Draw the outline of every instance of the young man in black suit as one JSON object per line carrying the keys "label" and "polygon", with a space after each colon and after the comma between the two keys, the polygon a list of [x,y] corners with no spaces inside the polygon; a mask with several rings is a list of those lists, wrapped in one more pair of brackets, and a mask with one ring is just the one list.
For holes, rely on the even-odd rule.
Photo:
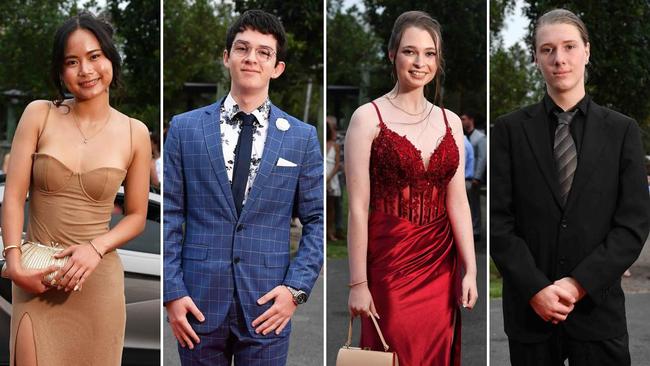
{"label": "young man in black suit", "polygon": [[637,124],[633,119],[598,105],[584,92],[585,68],[589,61],[590,47],[586,26],[576,15],[566,10],[556,9],[545,14],[537,20],[533,41],[536,62],[546,82],[547,92],[542,101],[496,119],[491,142],[491,254],[503,278],[503,303],[505,330],[509,338],[511,365],[562,365],[568,357],[571,366],[630,365],[624,298],[620,277],[639,255],[648,233],[650,203],[647,188],[643,149]]}

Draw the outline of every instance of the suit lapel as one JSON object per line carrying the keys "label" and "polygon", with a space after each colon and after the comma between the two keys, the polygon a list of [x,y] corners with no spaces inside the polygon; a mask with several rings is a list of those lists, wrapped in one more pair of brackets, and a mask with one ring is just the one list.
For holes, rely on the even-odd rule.
{"label": "suit lapel", "polygon": [[247,198],[241,214],[242,216],[247,212],[251,205],[248,203],[252,203],[260,194],[268,178],[278,159],[279,152],[285,132],[278,129],[276,125],[276,119],[283,117],[280,110],[272,104],[271,105],[268,124],[268,131],[264,147],[261,163],[249,194]]}
{"label": "suit lapel", "polygon": [[202,115],[202,123],[205,141],[211,166],[217,178],[217,180],[233,216],[236,219],[236,211],[231,188],[226,171],[221,143],[220,118],[220,108],[223,100],[213,105],[216,107],[211,109]]}
{"label": "suit lapel", "polygon": [[536,159],[537,164],[541,171],[553,195],[557,204],[561,207],[558,178],[554,168],[553,155],[550,143],[549,127],[546,119],[544,107],[542,101],[532,106],[527,112],[530,118],[522,123],[529,144]]}
{"label": "suit lapel", "polygon": [[570,207],[580,193],[588,182],[591,175],[598,164],[600,155],[606,141],[607,135],[604,122],[607,112],[590,100],[589,110],[585,126],[582,145],[578,158],[578,163],[571,189],[567,201],[566,208]]}

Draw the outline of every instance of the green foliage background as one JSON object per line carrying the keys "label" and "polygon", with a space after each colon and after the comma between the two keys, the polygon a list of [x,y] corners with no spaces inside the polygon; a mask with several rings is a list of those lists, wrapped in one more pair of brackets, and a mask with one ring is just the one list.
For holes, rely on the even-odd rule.
{"label": "green foliage background", "polygon": [[[159,0],[107,0],[105,8],[100,8],[95,1],[84,2],[76,0],[2,0],[0,4],[0,92],[11,90],[18,90],[24,93],[19,105],[21,109],[33,99],[53,99],[54,87],[49,80],[50,59],[53,40],[56,29],[67,19],[85,9],[89,10],[110,20],[116,31],[115,40],[123,59],[123,88],[111,93],[112,104],[121,111],[146,123],[152,131],[159,129],[160,82],[159,69],[160,65],[159,46],[160,35],[159,20]],[[4,112],[9,99],[0,96],[0,110]],[[6,113],[0,113],[0,121],[6,123]]]}

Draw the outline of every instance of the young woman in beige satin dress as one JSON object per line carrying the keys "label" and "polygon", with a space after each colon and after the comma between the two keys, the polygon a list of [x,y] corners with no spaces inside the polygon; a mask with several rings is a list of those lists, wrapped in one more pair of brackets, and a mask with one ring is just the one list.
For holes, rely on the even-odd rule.
{"label": "young woman in beige satin dress", "polygon": [[[2,231],[8,267],[7,273],[13,282],[13,311],[11,323],[10,350],[11,365],[120,365],[125,326],[124,269],[115,250],[144,230],[147,209],[151,152],[148,130],[144,124],[125,115],[109,106],[109,90],[118,84],[120,71],[120,57],[113,43],[111,26],[86,12],[65,22],[56,32],[52,57],[52,78],[59,92],[53,102],[38,99],[27,106],[21,118],[13,140],[2,209]],[[60,243],[65,249],[59,256],[69,255],[70,259],[62,269],[51,267],[41,271],[22,268],[20,246],[25,202],[29,192],[29,206],[27,240],[45,244]],[[109,231],[109,224],[116,194],[121,184],[125,186],[125,217]],[[44,276],[54,271],[57,275],[52,282],[45,282]],[[73,95],[72,99],[64,100],[65,89]]]}

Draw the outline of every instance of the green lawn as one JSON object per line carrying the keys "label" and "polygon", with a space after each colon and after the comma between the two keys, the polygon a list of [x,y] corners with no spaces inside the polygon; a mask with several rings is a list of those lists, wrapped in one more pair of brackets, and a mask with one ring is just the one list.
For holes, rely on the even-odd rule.
{"label": "green lawn", "polygon": [[[333,241],[327,240],[327,258],[332,259],[347,258],[347,240],[341,240]],[[347,194],[344,189],[342,196],[343,202],[343,208],[344,231],[347,232],[348,205]]]}
{"label": "green lawn", "polygon": [[500,298],[502,295],[502,280],[501,276],[491,258],[490,260],[490,298]]}

